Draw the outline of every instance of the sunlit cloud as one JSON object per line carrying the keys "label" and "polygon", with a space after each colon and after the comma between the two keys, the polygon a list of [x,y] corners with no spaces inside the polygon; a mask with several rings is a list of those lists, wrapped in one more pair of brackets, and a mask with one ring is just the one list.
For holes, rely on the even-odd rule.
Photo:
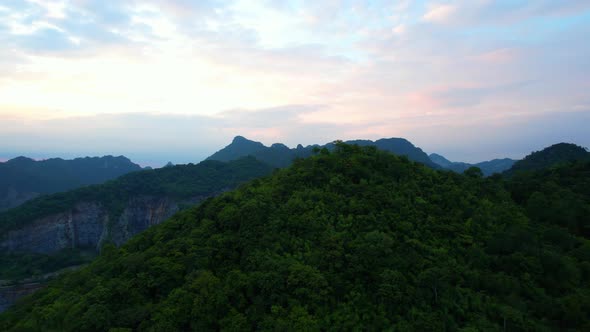
{"label": "sunlit cloud", "polygon": [[437,23],[449,23],[454,17],[457,11],[457,7],[453,5],[447,4],[438,4],[436,5],[431,5],[427,12],[424,14],[423,18],[425,21]]}
{"label": "sunlit cloud", "polygon": [[[590,4],[586,1],[529,1],[507,2],[479,1],[318,1],[233,1],[141,0],[123,1],[75,0],[45,1],[31,0],[0,3],[0,111],[2,136],[0,151],[93,154],[119,149],[128,154],[140,150],[156,159],[194,160],[186,154],[199,158],[219,148],[237,133],[270,143],[280,141],[291,144],[321,143],[339,138],[377,138],[385,136],[405,136],[427,149],[449,150],[455,160],[475,160],[468,143],[476,139],[477,129],[495,122],[501,128],[526,124],[526,119],[583,118],[589,113],[590,69]],[[76,132],[88,136],[84,143],[71,144]],[[579,144],[590,145],[589,135],[578,135]],[[568,132],[567,125],[575,126],[576,121],[565,122],[559,129]],[[185,144],[185,140],[200,141],[200,146]],[[76,127],[66,135],[59,129]],[[164,126],[178,126],[181,134]],[[503,141],[490,134],[485,139]],[[529,131],[529,135],[542,135],[540,131]],[[531,151],[523,144],[521,154]],[[34,141],[43,137],[43,144]]]}

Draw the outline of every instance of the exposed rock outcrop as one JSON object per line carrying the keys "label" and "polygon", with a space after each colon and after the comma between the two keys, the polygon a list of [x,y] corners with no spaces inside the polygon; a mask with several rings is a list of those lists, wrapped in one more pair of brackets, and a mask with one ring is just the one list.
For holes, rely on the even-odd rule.
{"label": "exposed rock outcrop", "polygon": [[22,228],[10,231],[0,239],[0,249],[17,252],[34,252],[48,254],[67,248],[99,248],[106,241],[111,241],[118,245],[122,244],[134,235],[152,226],[160,223],[179,211],[179,203],[196,203],[207,197],[196,197],[187,202],[181,202],[165,197],[149,197],[143,196],[131,199],[119,216],[113,218],[105,207],[95,202],[84,202],[67,211],[38,219]]}

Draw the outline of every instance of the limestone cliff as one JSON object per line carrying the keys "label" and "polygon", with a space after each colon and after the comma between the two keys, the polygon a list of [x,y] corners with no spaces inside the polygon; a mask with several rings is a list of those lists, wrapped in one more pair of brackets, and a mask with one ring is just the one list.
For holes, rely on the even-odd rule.
{"label": "limestone cliff", "polygon": [[17,252],[32,252],[48,254],[67,248],[98,248],[106,241],[111,241],[118,245],[122,244],[134,235],[152,226],[160,223],[179,211],[179,204],[188,203],[194,204],[207,197],[196,197],[187,201],[180,202],[166,197],[140,196],[129,200],[121,214],[116,217],[111,217],[108,211],[99,202],[85,202],[79,203],[69,210],[35,220],[22,228],[10,231],[0,238],[0,249]]}

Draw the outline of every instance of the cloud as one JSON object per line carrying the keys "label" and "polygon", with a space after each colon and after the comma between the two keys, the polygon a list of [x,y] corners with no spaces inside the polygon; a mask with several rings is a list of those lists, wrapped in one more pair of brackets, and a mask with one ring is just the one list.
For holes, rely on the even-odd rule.
{"label": "cloud", "polygon": [[432,5],[426,13],[424,14],[423,19],[426,21],[436,23],[448,23],[453,18],[457,11],[457,7],[449,4],[440,4],[436,5]]}
{"label": "cloud", "polygon": [[427,11],[423,16],[424,20],[431,23],[454,25],[489,25],[493,26],[518,24],[531,19],[537,19],[547,17],[551,17],[555,18],[578,14],[590,9],[590,2],[583,0],[561,1],[546,0],[530,1],[487,1],[457,0],[459,1],[430,3]]}
{"label": "cloud", "polygon": [[[285,137],[295,138],[300,133],[328,127],[324,125],[302,128],[299,115],[317,109],[315,105],[292,105],[272,109],[227,111],[213,116],[145,113],[106,114],[89,116],[62,116],[42,120],[32,117],[17,116],[12,113],[0,113],[0,149],[3,153],[26,154],[38,157],[49,157],[55,155],[80,155],[123,154],[138,160],[151,160],[155,163],[164,163],[168,160],[179,162],[197,162],[230,142],[234,135],[243,135],[273,143]],[[321,138],[316,135],[310,135],[309,138]],[[276,137],[272,135],[264,135],[264,133],[274,133]]]}
{"label": "cloud", "polygon": [[[236,0],[229,1],[149,0],[113,1],[83,0],[57,1],[5,1],[0,6],[0,110],[3,114],[2,151],[34,151],[37,143],[48,151],[107,152],[116,149],[128,155],[137,149],[141,155],[157,155],[192,160],[220,147],[238,133],[268,142],[281,141],[289,144],[326,142],[338,138],[405,136],[428,148],[427,136],[442,148],[450,146],[470,147],[465,142],[478,139],[478,129],[493,121],[513,121],[574,110],[582,113],[589,102],[590,46],[585,40],[590,33],[590,7],[587,1],[452,1],[428,3],[413,1],[268,1]],[[63,127],[74,128],[69,132],[58,132]]]}
{"label": "cloud", "polygon": [[586,125],[590,119],[590,109],[576,112],[564,111],[537,114],[533,117],[522,114],[499,114],[487,117],[486,121],[457,121],[464,115],[448,116],[427,115],[404,118],[396,122],[330,123],[305,121],[303,115],[322,110],[322,106],[306,105],[289,105],[272,109],[227,111],[213,116],[138,113],[120,114],[109,114],[81,117],[64,117],[42,120],[10,116],[0,114],[0,151],[5,151],[0,156],[5,159],[24,154],[38,158],[44,158],[56,156],[71,157],[86,155],[122,154],[149,165],[161,165],[170,160],[176,163],[197,162],[229,143],[234,136],[240,135],[269,144],[281,142],[293,147],[300,143],[305,145],[330,142],[337,139],[376,139],[384,137],[405,137],[426,151],[442,153],[452,159],[474,162],[494,158],[507,157],[520,158],[533,150],[561,141],[572,142],[586,146],[590,146]]}

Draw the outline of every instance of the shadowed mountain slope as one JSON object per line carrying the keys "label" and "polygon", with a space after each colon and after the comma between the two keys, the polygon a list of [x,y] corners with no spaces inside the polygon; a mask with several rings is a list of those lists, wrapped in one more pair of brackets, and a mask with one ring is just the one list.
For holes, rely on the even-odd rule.
{"label": "shadowed mountain slope", "polygon": [[65,160],[59,158],[37,161],[24,157],[19,157],[0,164],[0,210],[6,209],[17,206],[32,198],[42,194],[48,194],[65,191],[83,186],[102,183],[128,173],[141,170],[142,168],[125,157],[103,156],[105,157],[90,157]]}
{"label": "shadowed mountain slope", "polygon": [[578,161],[586,161],[590,160],[590,153],[584,147],[569,143],[558,143],[542,150],[534,152],[514,164],[506,173],[511,174],[517,173],[523,171],[539,170],[549,168],[558,165]]}
{"label": "shadowed mountain slope", "polygon": [[489,176],[495,173],[501,173],[508,169],[512,167],[516,161],[512,159],[507,158],[499,159],[495,159],[488,161],[480,162],[475,164],[471,164],[462,162],[452,162],[447,159],[441,155],[434,153],[428,155],[432,161],[440,166],[445,169],[449,169],[458,173],[462,173],[471,167],[479,167],[485,176]]}
{"label": "shadowed mountain slope", "polygon": [[[230,145],[229,145],[207,158],[209,160],[230,161],[245,156],[250,155],[272,166],[281,168],[289,166],[295,158],[303,158],[311,156],[315,148],[323,148],[334,149],[334,143],[329,143],[323,146],[313,145],[305,147],[299,145],[295,148],[291,149],[280,143],[273,144],[269,147],[264,146],[263,143],[251,141],[241,136],[236,136]],[[411,160],[421,163],[435,169],[440,169],[439,165],[432,162],[426,153],[421,150],[405,139],[401,138],[386,138],[375,141],[365,140],[355,140],[344,142],[348,144],[353,144],[361,146],[375,146],[379,149],[385,151],[398,155],[407,157]]]}
{"label": "shadowed mountain slope", "polygon": [[55,280],[46,288],[27,298],[0,316],[0,329],[7,331],[100,331],[117,330],[165,331],[272,330],[286,331],[363,330],[438,331],[539,331],[588,330],[590,259],[590,242],[545,219],[530,218],[528,211],[514,202],[501,177],[482,178],[475,173],[467,175],[436,171],[371,147],[363,148],[339,144],[334,150],[323,149],[317,156],[296,160],[293,165],[187,210],[139,235],[120,248],[108,246],[96,261],[84,268]]}

